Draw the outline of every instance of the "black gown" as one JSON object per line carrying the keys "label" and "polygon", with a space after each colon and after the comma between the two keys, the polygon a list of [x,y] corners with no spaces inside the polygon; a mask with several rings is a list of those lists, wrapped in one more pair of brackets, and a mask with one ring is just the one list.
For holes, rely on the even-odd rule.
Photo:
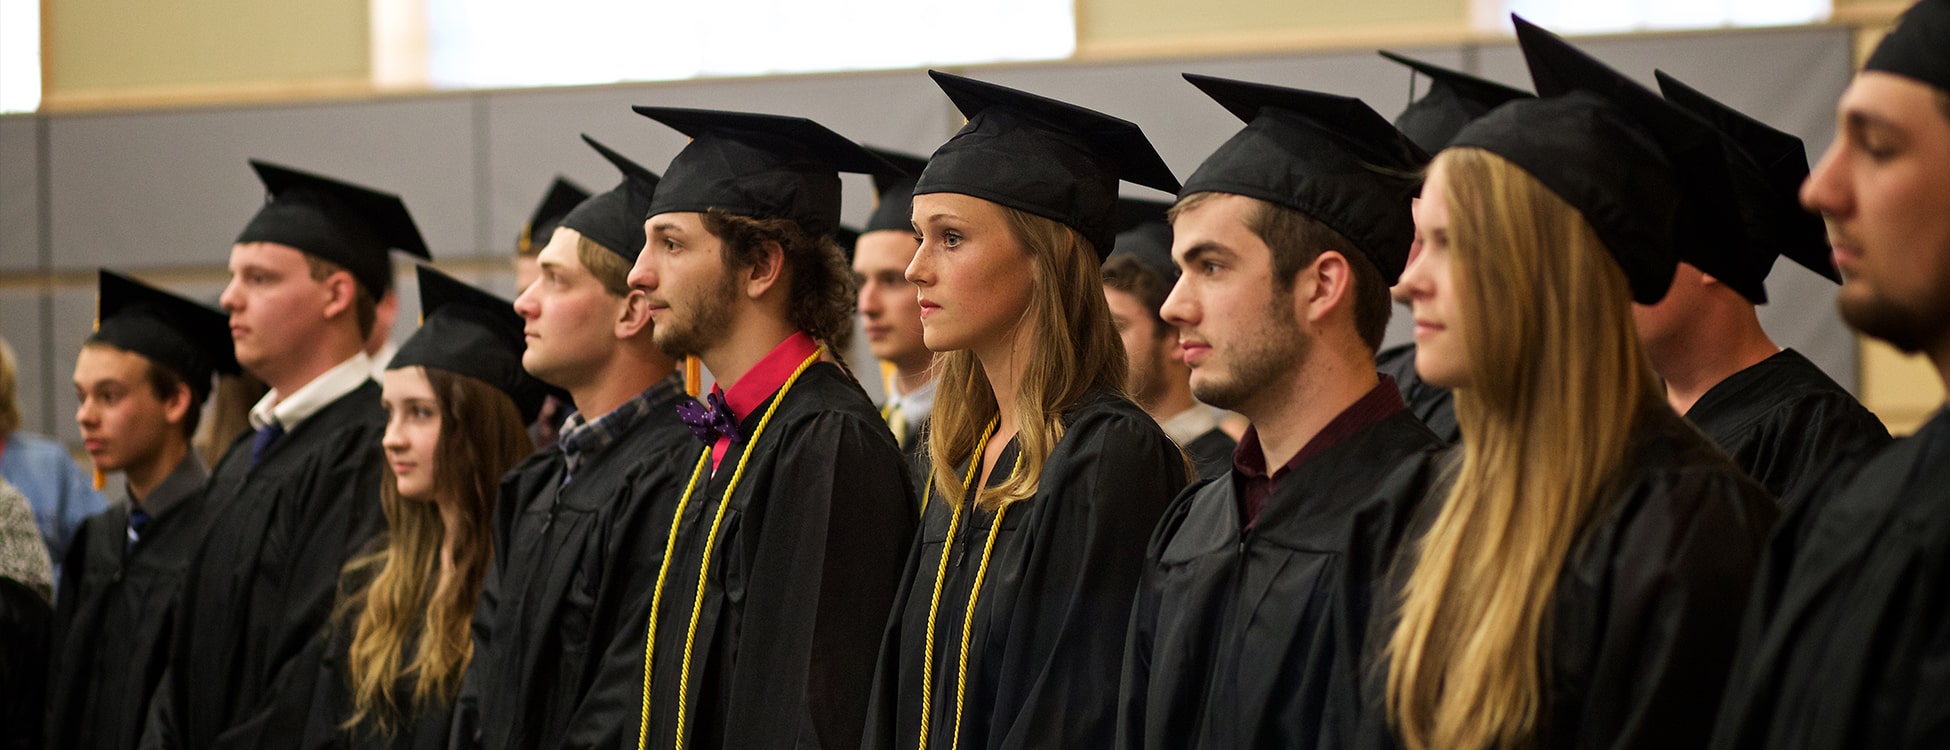
{"label": "black gown", "polygon": [[[876,651],[914,529],[916,504],[900,449],[864,390],[837,366],[822,361],[806,369],[788,393],[759,440],[720,524],[691,649],[684,747],[697,750],[801,747],[858,748]],[[646,746],[669,749],[676,735],[680,677],[706,541],[726,488],[775,393],[744,417],[716,472],[703,479],[686,508],[664,591],[656,638]],[[641,652],[634,663],[605,677],[642,691]],[[694,440],[684,467],[686,478],[705,448]]]}
{"label": "black gown", "polygon": [[140,740],[151,697],[161,679],[174,631],[174,604],[189,566],[213,518],[203,498],[204,469],[193,457],[189,473],[179,468],[171,480],[185,483],[170,509],[147,521],[133,549],[128,542],[129,503],[123,501],[84,521],[69,548],[56,609],[53,667],[49,674],[46,743],[52,748],[129,750]]}
{"label": "black gown", "polygon": [[[1559,576],[1546,619],[1542,661],[1548,693],[1535,748],[1667,750],[1704,747],[1710,735],[1736,643],[1736,634],[1768,533],[1778,514],[1772,499],[1710,443],[1661,405],[1640,421],[1633,446],[1605,506],[1572,549]],[[1378,656],[1390,632],[1383,628],[1371,636],[1360,737],[1353,747],[1400,747],[1386,722],[1382,699],[1388,669]],[[1377,599],[1376,623],[1393,623],[1395,595]],[[1424,503],[1416,525],[1425,529],[1441,503]],[[1396,592],[1409,566],[1398,563],[1391,575]],[[1400,560],[1406,561],[1413,544],[1404,544]]]}
{"label": "black gown", "polygon": [[1238,443],[1228,434],[1218,428],[1214,427],[1182,447],[1195,464],[1199,480],[1213,480],[1225,475],[1230,469],[1234,450]]}
{"label": "black gown", "polygon": [[1381,588],[1394,551],[1434,478],[1439,441],[1411,412],[1401,410],[1312,456],[1284,475],[1251,527],[1245,526],[1236,474],[1184,492],[1166,513],[1152,539],[1131,621],[1120,699],[1119,748],[1339,748],[1347,742],[1358,707],[1359,674],[1374,590]]}
{"label": "black gown", "polygon": [[233,443],[213,472],[205,500],[216,518],[183,584],[168,667],[153,702],[142,746],[207,750],[238,747],[284,747],[286,738],[265,736],[263,729],[279,699],[272,689],[327,623],[343,565],[384,526],[378,497],[384,459],[380,444],[385,418],[379,402],[380,386],[369,380],[298,424],[270,448],[256,468],[250,467],[253,436],[248,432]]}
{"label": "black gown", "polygon": [[1806,543],[1784,553],[1778,534],[1769,552],[1743,631],[1743,641],[1714,743],[1715,748],[1950,748],[1950,593],[1950,410],[1943,410],[1914,435],[1885,447],[1853,473],[1836,474],[1791,522],[1804,524]]}
{"label": "black gown", "polygon": [[[986,511],[963,513],[935,616],[929,746],[943,748],[1102,748],[1115,738],[1116,696],[1126,630],[1143,563],[1144,546],[1168,504],[1188,482],[1182,454],[1150,416],[1122,397],[1094,391],[1062,416],[1066,431],[1045,463],[1036,494],[1004,511],[973,615],[959,741],[955,743],[957,663],[971,592],[997,514]],[[915,748],[919,738],[931,601],[954,510],[937,498],[929,500],[881,651],[865,747],[886,750]],[[1012,439],[988,477],[991,486],[1006,482],[1021,447]],[[964,479],[935,477],[935,483]]]}
{"label": "black gown", "polygon": [[1402,397],[1411,411],[1435,434],[1447,443],[1453,444],[1461,441],[1460,429],[1455,417],[1452,394],[1449,390],[1428,384],[1421,380],[1415,369],[1416,348],[1413,342],[1380,351],[1377,355],[1377,370],[1394,378]]}
{"label": "black gown", "polygon": [[[532,455],[503,478],[495,528],[496,554],[473,619],[475,651],[456,705],[453,748],[545,748],[634,745],[638,726],[645,609],[656,578],[671,517],[699,444],[677,415],[676,404],[684,397],[681,377],[663,380],[648,392],[649,411],[603,452],[582,456],[574,478],[564,486],[565,452],[555,445]],[[635,685],[598,680],[605,667],[638,674]]]}
{"label": "black gown", "polygon": [[1731,376],[1709,389],[1688,411],[1685,417],[1732,458],[1734,462],[1781,500],[1784,510],[1798,504],[1839,458],[1861,449],[1877,449],[1891,441],[1881,421],[1810,361],[1790,348]]}

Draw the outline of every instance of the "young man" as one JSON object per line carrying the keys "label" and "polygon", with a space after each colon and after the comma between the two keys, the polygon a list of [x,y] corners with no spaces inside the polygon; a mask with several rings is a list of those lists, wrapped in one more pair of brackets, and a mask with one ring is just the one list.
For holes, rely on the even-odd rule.
{"label": "young man", "polygon": [[172,603],[211,518],[202,494],[208,470],[189,445],[215,374],[238,373],[225,314],[105,269],[99,274],[99,326],[83,346],[74,371],[78,426],[97,470],[125,473],[126,497],[84,522],[75,538],[58,599],[45,740],[48,747],[122,749],[135,747],[172,638]]}
{"label": "young man", "polygon": [[[1430,155],[1446,147],[1465,125],[1505,102],[1532,97],[1527,92],[1457,71],[1381,50],[1380,55],[1429,78],[1428,94],[1409,104],[1393,121],[1396,128]],[[1393,377],[1407,405],[1438,437],[1451,444],[1461,439],[1454,413],[1452,396],[1447,389],[1424,383],[1415,369],[1416,344],[1412,341],[1380,351],[1376,361],[1378,371]],[[1410,302],[1407,291],[1393,288],[1390,293],[1395,303],[1406,305]],[[1408,258],[1412,261],[1417,248],[1411,247]]]}
{"label": "young man", "polygon": [[[538,379],[567,391],[579,411],[565,422],[559,441],[528,458],[503,480],[495,529],[496,556],[474,616],[475,651],[456,710],[454,747],[495,749],[617,746],[634,739],[644,634],[641,613],[656,579],[662,546],[695,442],[674,412],[684,390],[673,360],[656,349],[644,297],[624,281],[644,242],[642,221],[658,181],[656,175],[590,139],[589,143],[623,174],[617,187],[583,201],[564,217],[538,256],[539,278],[517,298],[514,308],[526,321],[523,367]],[[597,678],[609,661],[620,661],[621,680]]]}
{"label": "young man", "polygon": [[[1950,600],[1950,409],[1945,409],[1913,435],[1881,449],[1853,472],[1840,472],[1782,521],[1808,543],[1783,550],[1779,533],[1762,566],[1714,743],[1718,748],[1797,748],[1942,747],[1950,736],[1950,709],[1941,698],[1950,690],[1950,643],[1944,615]],[[1800,192],[1802,203],[1823,216],[1843,280],[1839,304],[1844,319],[1856,330],[1928,358],[1941,377],[1950,382],[1950,0],[1924,0],[1909,9],[1842,96],[1838,109],[1840,132]]]}
{"label": "young man", "polygon": [[1754,307],[1767,301],[1764,282],[1778,256],[1785,256],[1829,279],[1840,281],[1820,219],[1796,205],[1795,194],[1809,174],[1801,139],[1766,126],[1659,72],[1658,80],[1666,99],[1706,120],[1721,133],[1740,212],[1725,218],[1745,242],[1737,246],[1712,247],[1682,258],[1672,287],[1657,305],[1634,305],[1639,335],[1665,385],[1668,402],[1791,510],[1838,456],[1854,448],[1878,448],[1890,441],[1886,428],[1845,390],[1799,353],[1776,346],[1761,327]]}
{"label": "young man", "polygon": [[1248,124],[1188,178],[1172,214],[1173,258],[1183,273],[1161,311],[1178,332],[1195,397],[1251,419],[1228,476],[1182,493],[1155,531],[1129,632],[1120,709],[1120,748],[1335,747],[1346,743],[1357,703],[1371,594],[1434,472],[1432,457],[1442,443],[1405,407],[1393,381],[1376,373],[1372,362],[1391,310],[1388,290],[1403,270],[1413,231],[1407,207],[1426,155],[1358,99],[1191,75],[1192,82]]}
{"label": "young man", "polygon": [[648,212],[649,245],[630,274],[631,285],[648,293],[657,342],[667,353],[698,357],[718,381],[705,407],[685,410],[699,441],[686,465],[692,468],[650,612],[651,663],[645,666],[643,741],[650,747],[726,748],[859,747],[876,654],[915,528],[916,505],[900,448],[857,383],[834,362],[852,323],[853,290],[833,235],[840,208],[839,171],[881,173],[893,166],[805,118],[640,106],[636,111],[693,137],[673,160]]}
{"label": "young man", "polygon": [[[590,194],[579,186],[559,176],[552,182],[549,190],[530,215],[517,239],[514,259],[515,285],[517,296],[541,276],[538,255],[552,240],[555,229],[567,214],[589,198]],[[540,415],[530,427],[530,435],[538,449],[554,446],[559,438],[561,426],[573,407],[563,398],[551,393],[544,399]]]}
{"label": "young man", "polygon": [[1103,288],[1110,311],[1122,339],[1129,364],[1126,387],[1129,394],[1195,462],[1199,479],[1215,479],[1229,470],[1236,442],[1219,427],[1216,411],[1192,398],[1189,369],[1179,351],[1178,331],[1165,322],[1159,310],[1180,274],[1171,259],[1171,227],[1164,217],[1166,205],[1121,198],[1120,211],[1127,216],[1150,211],[1155,217],[1138,217],[1114,239],[1114,248],[1103,266]]}
{"label": "young man", "polygon": [[429,257],[416,226],[397,196],[255,160],[252,164],[271,197],[240,234],[230,253],[231,280],[221,297],[239,365],[272,389],[250,412],[254,432],[235,441],[211,474],[205,501],[216,518],[185,580],[175,625],[176,641],[145,732],[145,747],[277,746],[279,739],[259,736],[264,710],[275,703],[281,671],[330,616],[340,569],[383,525],[378,500],[384,419],[370,360],[362,348],[374,325],[376,300],[388,286],[389,248]]}
{"label": "young man", "polygon": [[858,288],[858,312],[873,355],[894,368],[882,414],[908,460],[910,471],[917,482],[927,474],[922,462],[923,434],[932,408],[935,390],[932,353],[923,343],[918,298],[914,287],[904,274],[915,253],[914,228],[910,218],[912,193],[926,160],[907,154],[871,148],[867,149],[900,169],[899,174],[874,176],[878,202],[871,217],[853,244],[852,269]]}

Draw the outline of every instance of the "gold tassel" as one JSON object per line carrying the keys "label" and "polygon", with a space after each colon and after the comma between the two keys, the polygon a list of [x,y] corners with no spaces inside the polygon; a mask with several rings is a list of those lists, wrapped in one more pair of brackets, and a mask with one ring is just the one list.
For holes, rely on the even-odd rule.
{"label": "gold tassel", "polygon": [[695,398],[701,391],[701,362],[694,354],[685,358],[684,368],[685,388],[687,395]]}
{"label": "gold tassel", "polygon": [[107,482],[107,477],[98,467],[92,469],[93,488],[99,492],[105,489]]}

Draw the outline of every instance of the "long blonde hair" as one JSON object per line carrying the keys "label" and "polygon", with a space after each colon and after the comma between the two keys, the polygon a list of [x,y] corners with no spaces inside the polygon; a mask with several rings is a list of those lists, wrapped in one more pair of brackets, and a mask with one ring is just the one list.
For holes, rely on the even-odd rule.
{"label": "long blonde hair", "polygon": [[[471,617],[492,557],[491,518],[501,476],[533,450],[516,406],[508,396],[481,381],[431,367],[424,371],[440,403],[441,421],[433,493],[458,502],[466,518],[451,551],[455,569],[435,587],[428,575],[439,565],[444,526],[436,502],[403,498],[389,464],[381,486],[381,503],[388,527],[381,550],[347,564],[346,578],[371,581],[341,601],[340,616],[356,616],[347,662],[354,710],[343,726],[349,729],[368,722],[389,736],[417,710],[450,704],[457,695],[460,678],[472,656]],[[411,674],[416,682],[409,702],[394,693],[397,682]],[[410,664],[402,661],[402,650],[409,641],[415,643]]]}
{"label": "long blonde hair", "polygon": [[[1067,225],[1015,209],[1001,207],[1012,235],[1034,267],[1031,300],[1018,325],[1031,327],[1030,351],[1019,353],[1025,366],[1014,405],[1022,465],[1001,487],[977,492],[981,506],[998,507],[1034,496],[1045,461],[1063,435],[1062,413],[1094,388],[1120,393],[1127,369],[1126,355],[1102,293],[1101,261],[1090,243]],[[932,473],[937,477],[959,478],[955,464],[959,459],[978,460],[986,425],[1001,411],[982,366],[971,350],[957,350],[936,355],[938,394],[927,430]],[[957,508],[964,500],[959,481],[934,481],[932,493]]]}
{"label": "long blonde hair", "polygon": [[1660,400],[1655,379],[1634,333],[1627,280],[1581,215],[1519,167],[1485,150],[1463,148],[1444,151],[1435,162],[1446,170],[1455,277],[1470,384],[1453,392],[1463,441],[1462,460],[1432,527],[1411,551],[1415,561],[1399,599],[1399,619],[1386,645],[1386,698],[1390,719],[1410,750],[1526,747],[1536,742],[1547,708],[1546,617],[1560,570],[1573,545],[1601,510],[1607,482],[1624,461],[1634,423],[1646,407]]}

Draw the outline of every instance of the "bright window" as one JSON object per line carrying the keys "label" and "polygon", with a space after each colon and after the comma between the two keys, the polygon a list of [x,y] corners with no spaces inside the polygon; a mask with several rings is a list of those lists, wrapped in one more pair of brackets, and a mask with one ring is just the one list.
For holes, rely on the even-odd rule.
{"label": "bright window", "polygon": [[0,0],[0,113],[33,112],[38,108],[41,97],[41,84],[39,0]]}
{"label": "bright window", "polygon": [[1486,26],[1509,29],[1508,13],[1514,12],[1529,20],[1554,31],[1567,34],[1801,24],[1826,20],[1832,8],[1832,0],[1611,0],[1607,2],[1588,0],[1477,0],[1489,13],[1482,21]]}

